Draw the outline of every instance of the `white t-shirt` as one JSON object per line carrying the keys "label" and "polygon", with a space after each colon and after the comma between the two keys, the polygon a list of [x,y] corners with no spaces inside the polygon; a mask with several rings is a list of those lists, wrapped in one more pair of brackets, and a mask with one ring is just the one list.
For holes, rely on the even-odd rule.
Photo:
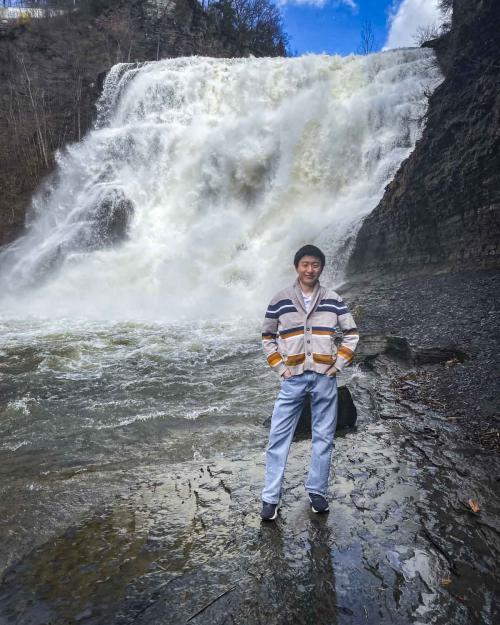
{"label": "white t-shirt", "polygon": [[312,293],[310,294],[305,294],[301,291],[303,299],[306,312],[309,312],[310,304],[311,306],[312,297]]}

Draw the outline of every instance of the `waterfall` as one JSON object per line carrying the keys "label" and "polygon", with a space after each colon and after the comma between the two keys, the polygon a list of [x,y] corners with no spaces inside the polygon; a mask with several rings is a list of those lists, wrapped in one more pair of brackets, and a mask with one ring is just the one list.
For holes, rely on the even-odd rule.
{"label": "waterfall", "polygon": [[161,317],[166,319],[254,314],[261,311],[272,291],[293,278],[292,254],[304,243],[313,242],[325,248],[329,267],[325,280],[335,285],[341,278],[353,238],[362,220],[376,205],[401,162],[408,156],[420,134],[428,94],[442,80],[430,49],[402,49],[363,56],[309,55],[297,58],[217,59],[196,57],[173,59],[139,65],[119,63],[106,78],[95,128],[80,142],[57,154],[57,169],[34,197],[25,235],[0,253],[0,297],[4,315],[85,316],[104,318]]}

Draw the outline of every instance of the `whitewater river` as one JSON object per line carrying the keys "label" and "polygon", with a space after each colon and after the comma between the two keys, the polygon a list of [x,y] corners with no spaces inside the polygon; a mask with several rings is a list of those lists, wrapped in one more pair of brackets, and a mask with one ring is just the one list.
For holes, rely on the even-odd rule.
{"label": "whitewater river", "polygon": [[39,539],[38,532],[49,533],[59,519],[108,494],[110,489],[134,479],[138,467],[159,463],[217,457],[252,440],[250,432],[269,412],[275,387],[269,378],[275,377],[264,365],[256,324],[240,321],[167,324],[75,322],[67,319],[52,323],[29,320],[1,325],[3,341],[0,357],[0,424],[2,488],[2,501],[16,504],[2,510],[8,531],[0,549],[4,557],[3,566],[12,559],[11,552]]}
{"label": "whitewater river", "polygon": [[0,622],[9,625],[91,625],[203,623],[329,625],[333,623],[494,623],[494,520],[483,513],[481,526],[468,512],[464,493],[479,492],[493,500],[491,483],[456,450],[454,423],[428,405],[401,400],[398,389],[422,384],[421,372],[371,349],[385,340],[362,338],[359,361],[338,379],[349,387],[358,410],[358,429],[339,435],[334,452],[330,515],[319,517],[310,512],[303,492],[310,442],[302,439],[293,444],[279,522],[267,527],[258,517],[267,431],[262,422],[269,416],[280,383],[265,363],[260,344],[260,322],[270,295],[293,278],[292,255],[302,243],[317,243],[328,254],[324,283],[339,286],[355,233],[419,138],[428,95],[442,80],[430,50],[405,49],[361,57],[310,56],[287,59],[180,59],[114,67],[106,78],[96,126],[83,140],[58,154],[56,171],[34,197],[24,236],[0,252],[0,571]]}

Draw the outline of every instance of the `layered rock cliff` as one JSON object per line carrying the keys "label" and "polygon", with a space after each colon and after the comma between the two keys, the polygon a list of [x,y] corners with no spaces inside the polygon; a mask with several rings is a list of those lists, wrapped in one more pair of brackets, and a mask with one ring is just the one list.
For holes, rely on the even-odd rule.
{"label": "layered rock cliff", "polygon": [[425,45],[434,47],[445,78],[430,98],[425,130],[413,153],[403,164],[375,210],[366,218],[359,231],[347,270],[348,277],[389,273],[407,274],[419,271],[452,270],[498,267],[499,260],[500,150],[500,4],[496,0],[454,0],[451,32]]}

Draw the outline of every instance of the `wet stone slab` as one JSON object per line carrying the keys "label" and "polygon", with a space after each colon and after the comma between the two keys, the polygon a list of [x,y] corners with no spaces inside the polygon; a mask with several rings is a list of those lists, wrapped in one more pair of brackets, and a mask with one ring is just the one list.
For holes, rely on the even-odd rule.
{"label": "wet stone slab", "polygon": [[[0,591],[0,622],[8,624],[101,624],[176,625],[180,623],[314,625],[353,623],[492,624],[499,621],[495,593],[500,586],[496,563],[500,550],[498,512],[498,457],[487,457],[490,473],[485,475],[485,460],[463,453],[467,446],[456,440],[455,426],[438,413],[410,401],[399,405],[392,381],[397,372],[393,363],[384,357],[373,365],[373,372],[358,379],[354,395],[373,398],[373,419],[336,438],[330,494],[330,515],[315,515],[310,511],[304,491],[310,448],[309,440],[295,441],[289,458],[282,506],[277,523],[262,523],[258,516],[264,464],[263,433],[256,433],[256,447],[240,455],[212,461],[188,461],[164,467],[157,465],[141,469],[134,486],[115,498],[113,502],[41,546],[6,571]],[[478,500],[481,510],[474,514],[467,501]],[[377,411],[400,418],[379,419]]]}

